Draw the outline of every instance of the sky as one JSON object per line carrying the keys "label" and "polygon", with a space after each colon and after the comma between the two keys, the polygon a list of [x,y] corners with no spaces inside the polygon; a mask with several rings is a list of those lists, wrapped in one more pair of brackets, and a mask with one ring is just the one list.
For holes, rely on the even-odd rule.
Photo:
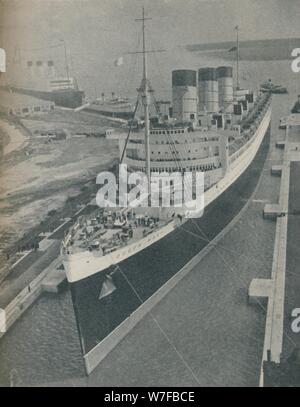
{"label": "sky", "polygon": [[[113,81],[111,66],[114,59],[131,51],[136,51],[139,43],[141,26],[134,19],[140,17],[142,5],[146,6],[146,14],[153,19],[147,23],[147,39],[149,48],[163,48],[174,54],[179,45],[224,41],[229,41],[235,39],[234,26],[239,24],[241,40],[300,37],[300,0],[0,0],[0,47],[6,47],[10,59],[13,54],[16,46],[23,50],[47,47],[58,44],[63,38],[67,45],[69,55],[81,76],[84,69],[87,75],[98,75],[97,70],[103,71],[103,79]],[[55,49],[49,48],[48,53],[49,58]],[[63,60],[62,48],[59,55]]]}
{"label": "sky", "polygon": [[241,28],[241,38],[246,39],[259,39],[300,36],[300,0],[2,0],[5,10],[2,20],[2,29],[5,41],[9,35],[12,43],[42,43],[62,36],[72,42],[72,38],[82,37],[82,41],[97,42],[98,46],[109,50],[122,47],[130,47],[133,38],[136,37],[137,25],[134,21],[141,13],[141,6],[145,5],[146,13],[154,19],[147,24],[151,27],[153,39],[167,46],[192,43],[202,43],[226,40],[231,40],[233,36],[233,27],[238,24]]}

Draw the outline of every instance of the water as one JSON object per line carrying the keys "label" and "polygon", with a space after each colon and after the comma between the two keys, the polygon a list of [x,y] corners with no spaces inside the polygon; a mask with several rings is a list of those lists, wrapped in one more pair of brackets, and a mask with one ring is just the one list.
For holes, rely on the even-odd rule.
{"label": "water", "polygon": [[69,291],[65,291],[57,296],[47,295],[43,295],[20,319],[12,328],[9,333],[1,339],[0,348],[0,381],[1,385],[8,385],[10,372],[12,369],[16,369],[16,384],[21,385],[43,383],[62,380],[77,374],[81,375],[83,371],[82,359],[80,356],[80,349],[72,306]]}
{"label": "water", "polygon": [[[79,343],[69,290],[55,296],[43,295],[23,316],[0,341],[0,385],[4,386],[9,385],[11,375],[15,385],[43,385],[62,382],[72,384],[77,383],[84,384],[84,372]],[[263,62],[255,61],[241,64],[248,77],[248,86],[253,86],[257,88],[258,84],[270,77],[275,82],[281,83],[289,88],[289,95],[278,96],[274,97],[273,116],[273,139],[279,132],[277,128],[279,117],[287,114],[296,98],[300,74],[293,74],[290,67],[290,61],[281,61]],[[257,211],[248,210],[244,216],[240,225],[235,228],[233,232],[235,237],[232,241],[225,238],[227,249],[240,253],[247,253],[249,249],[245,234],[250,228],[242,225],[252,225],[253,232],[252,236],[255,240],[255,218],[257,218]],[[247,377],[250,383],[253,378],[253,372],[248,372],[251,361],[248,356],[246,363],[237,365],[231,364],[226,366],[227,377],[234,377],[226,383],[234,384],[238,376],[243,377],[243,382],[247,383]],[[105,374],[96,384],[122,384],[125,379],[129,380],[130,375],[126,373],[126,364],[121,358],[119,371],[124,376],[116,375],[110,369],[110,364],[103,367]],[[262,350],[261,345],[263,333],[263,316],[261,312],[258,323],[257,318],[249,318],[244,326],[250,332],[259,332],[259,345],[253,348],[249,341],[249,347],[253,353],[253,358],[257,359]],[[171,83],[168,77],[174,61],[170,61],[163,68],[164,73],[160,76],[157,71],[154,80],[156,89],[163,89]],[[274,181],[274,188],[268,177],[263,182],[263,190],[258,198],[275,200],[277,195],[278,181]],[[209,63],[224,64],[225,61],[205,60],[196,54],[188,54],[189,60],[185,59],[185,66],[195,67]],[[260,256],[260,267],[263,276],[269,270],[272,245],[268,249],[268,256],[264,257],[264,251],[256,254]],[[146,384],[138,381],[138,367],[135,366],[132,379],[131,383]],[[211,270],[219,266],[218,259],[209,259]],[[240,279],[247,277],[247,266],[240,269]],[[272,240],[273,227],[266,232],[266,239]],[[236,345],[232,337],[230,345],[233,349]],[[180,67],[179,58],[175,67]],[[229,308],[233,313],[237,310]],[[116,361],[117,367],[120,361]]]}

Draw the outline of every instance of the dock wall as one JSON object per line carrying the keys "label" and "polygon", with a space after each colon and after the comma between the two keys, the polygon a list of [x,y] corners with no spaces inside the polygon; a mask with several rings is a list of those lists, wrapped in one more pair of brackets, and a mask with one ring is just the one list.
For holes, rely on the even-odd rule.
{"label": "dock wall", "polygon": [[289,193],[290,179],[290,162],[288,158],[288,142],[282,142],[276,145],[277,148],[284,148],[283,165],[272,167],[271,174],[277,176],[281,176],[279,199],[278,203],[266,205],[263,214],[265,218],[275,219],[276,225],[274,248],[271,275],[269,279],[256,279],[251,282],[249,289],[249,298],[252,302],[259,301],[260,298],[267,298],[267,304],[264,344],[262,357],[260,379],[259,383],[260,387],[264,387],[264,375],[263,366],[266,361],[280,363],[283,346],[284,324],[285,279],[286,267],[287,236],[288,224]]}
{"label": "dock wall", "polygon": [[43,282],[48,278],[50,273],[58,267],[61,263],[61,258],[56,259],[41,273],[12,300],[4,309],[0,309],[0,339],[14,323],[34,302],[44,291]]}

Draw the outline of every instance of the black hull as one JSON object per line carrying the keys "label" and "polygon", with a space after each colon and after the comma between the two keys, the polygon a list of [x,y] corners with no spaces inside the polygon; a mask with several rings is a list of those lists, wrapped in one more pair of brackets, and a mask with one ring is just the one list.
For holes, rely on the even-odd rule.
{"label": "black hull", "polygon": [[98,109],[92,107],[88,107],[83,110],[90,113],[92,113],[97,114],[113,118],[118,118],[126,120],[132,119],[133,117],[133,112],[109,112]]}
{"label": "black hull", "polygon": [[[132,313],[167,281],[179,271],[182,267],[205,247],[209,241],[215,238],[241,210],[254,191],[259,179],[269,150],[270,134],[269,128],[261,145],[252,163],[236,181],[214,201],[205,208],[204,215],[198,219],[190,219],[161,240],[133,256],[119,263],[120,270],[114,266],[80,281],[70,284],[75,313],[84,355],[90,351]],[[113,272],[113,280],[116,290],[99,301],[99,294],[107,272]]]}
{"label": "black hull", "polygon": [[62,91],[55,91],[51,92],[47,91],[41,91],[37,90],[14,87],[10,86],[9,89],[13,90],[14,92],[35,97],[39,99],[51,101],[55,103],[55,105],[63,107],[72,108],[76,108],[82,105],[83,102],[84,92],[79,90],[75,90],[71,89]]}

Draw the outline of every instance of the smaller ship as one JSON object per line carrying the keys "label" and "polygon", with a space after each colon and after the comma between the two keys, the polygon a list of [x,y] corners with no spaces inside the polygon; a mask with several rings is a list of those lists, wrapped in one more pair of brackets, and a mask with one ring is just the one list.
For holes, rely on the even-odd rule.
{"label": "smaller ship", "polygon": [[[66,45],[63,39],[59,44],[54,47],[64,47],[64,68],[65,72],[61,74],[61,66],[57,71],[57,67],[53,59],[44,59],[39,56],[37,59],[33,58],[36,50],[24,50],[17,48],[13,59],[8,66],[6,74],[1,77],[0,84],[0,88],[12,92],[30,96],[43,100],[54,102],[58,106],[74,109],[82,106],[84,95],[84,91],[80,90],[76,78],[71,76],[69,66]],[[58,59],[58,68],[61,63],[61,59]]]}
{"label": "smaller ship", "polygon": [[46,61],[26,61],[26,69],[24,66],[14,63],[9,71],[12,74],[8,77],[4,77],[0,84],[0,88],[17,93],[34,97],[40,99],[54,102],[55,105],[74,109],[82,105],[84,96],[84,92],[79,89],[76,78],[68,76],[70,75],[68,73],[66,77],[56,74],[54,67],[54,63],[52,60]]}
{"label": "smaller ship", "polygon": [[112,92],[111,98],[106,98],[103,92],[100,99],[99,97],[88,105],[84,110],[93,113],[97,113],[106,116],[123,119],[132,119],[134,114],[134,106],[130,103],[129,99],[124,97],[116,96],[114,92]]}
{"label": "smaller ship", "polygon": [[260,86],[260,90],[265,93],[268,92],[274,94],[284,94],[288,93],[287,88],[282,86],[283,85],[277,85],[273,84],[271,79],[270,79],[267,81],[263,82]]}

